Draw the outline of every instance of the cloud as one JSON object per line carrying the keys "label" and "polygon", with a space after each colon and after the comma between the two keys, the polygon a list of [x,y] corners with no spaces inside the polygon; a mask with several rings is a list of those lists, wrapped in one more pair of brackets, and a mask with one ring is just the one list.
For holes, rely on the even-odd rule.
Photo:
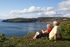
{"label": "cloud", "polygon": [[59,8],[64,11],[70,11],[70,0],[67,0],[59,3]]}
{"label": "cloud", "polygon": [[58,8],[56,7],[43,7],[31,6],[28,8],[21,9],[19,10],[20,9],[16,10],[11,10],[9,14],[11,18],[12,16],[12,18],[15,17],[30,17],[28,18],[32,17],[30,18],[34,17],[32,18],[37,17],[42,17],[40,16],[45,17],[53,17],[57,16],[58,17],[62,15],[62,16],[66,17],[70,17],[69,14],[70,16],[69,12],[70,14],[70,0],[64,0],[61,2],[59,2],[57,6],[58,6]]}
{"label": "cloud", "polygon": [[[46,7],[48,8],[44,7],[40,7],[32,6],[31,7],[20,10],[11,10],[9,14],[11,16],[16,16],[14,17],[27,14],[31,15],[32,14],[39,15],[35,17],[40,17],[40,14],[42,16],[43,15],[47,15],[45,16],[50,15],[56,14],[56,12],[55,12],[53,7]],[[23,15],[23,17],[24,17],[24,16]],[[26,17],[27,17],[27,16],[26,15]],[[29,17],[29,16],[28,15],[28,17]]]}
{"label": "cloud", "polygon": [[48,11],[44,13],[47,15],[52,15],[57,13],[54,11]]}
{"label": "cloud", "polygon": [[65,17],[69,17],[70,19],[70,14],[66,14],[66,15],[63,16]]}
{"label": "cloud", "polygon": [[21,14],[32,13],[42,12],[44,9],[40,8],[41,7],[32,6],[31,7],[23,9],[24,10],[11,10],[10,14],[18,13]]}
{"label": "cloud", "polygon": [[53,7],[47,7],[47,11],[44,13],[47,15],[52,15],[56,14],[56,12]]}
{"label": "cloud", "polygon": [[58,4],[58,11],[60,11],[63,15],[65,17],[70,17],[69,15],[70,11],[70,0],[65,0],[61,2]]}
{"label": "cloud", "polygon": [[34,12],[38,13],[36,12],[42,12],[43,10],[39,7],[31,6],[28,10],[28,12],[36,13]]}

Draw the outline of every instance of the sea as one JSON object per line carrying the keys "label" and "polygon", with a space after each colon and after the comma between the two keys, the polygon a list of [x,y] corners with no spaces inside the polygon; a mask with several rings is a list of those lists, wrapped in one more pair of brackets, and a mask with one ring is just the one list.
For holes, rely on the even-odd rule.
{"label": "sea", "polygon": [[7,36],[23,36],[30,32],[35,32],[39,31],[43,29],[46,29],[47,27],[47,23],[39,22],[35,22],[23,23],[16,23],[4,22],[0,21],[0,34],[5,34]]}

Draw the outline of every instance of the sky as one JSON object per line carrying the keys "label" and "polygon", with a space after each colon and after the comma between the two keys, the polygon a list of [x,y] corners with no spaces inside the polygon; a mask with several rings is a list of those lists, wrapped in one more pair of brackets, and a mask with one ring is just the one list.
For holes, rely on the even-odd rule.
{"label": "sky", "polygon": [[4,19],[17,18],[31,18],[44,17],[70,17],[70,0],[0,0],[0,19]]}

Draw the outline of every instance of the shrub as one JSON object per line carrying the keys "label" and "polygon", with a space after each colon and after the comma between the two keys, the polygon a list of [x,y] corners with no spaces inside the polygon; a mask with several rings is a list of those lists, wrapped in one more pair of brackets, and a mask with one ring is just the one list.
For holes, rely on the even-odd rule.
{"label": "shrub", "polygon": [[70,35],[70,21],[65,21],[61,22],[61,23],[60,27],[61,25],[61,30],[63,35]]}

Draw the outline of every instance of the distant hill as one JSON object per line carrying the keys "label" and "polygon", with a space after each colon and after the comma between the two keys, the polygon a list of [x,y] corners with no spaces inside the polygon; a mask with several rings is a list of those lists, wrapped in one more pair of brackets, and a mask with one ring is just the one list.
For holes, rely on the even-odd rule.
{"label": "distant hill", "polygon": [[44,22],[57,20],[61,21],[66,20],[70,20],[70,18],[64,17],[39,17],[37,21]]}
{"label": "distant hill", "polygon": [[16,18],[3,20],[2,22],[16,22],[14,23],[19,22],[44,22],[56,20],[61,20],[59,21],[66,20],[70,20],[70,18],[64,17],[39,17],[37,18]]}

